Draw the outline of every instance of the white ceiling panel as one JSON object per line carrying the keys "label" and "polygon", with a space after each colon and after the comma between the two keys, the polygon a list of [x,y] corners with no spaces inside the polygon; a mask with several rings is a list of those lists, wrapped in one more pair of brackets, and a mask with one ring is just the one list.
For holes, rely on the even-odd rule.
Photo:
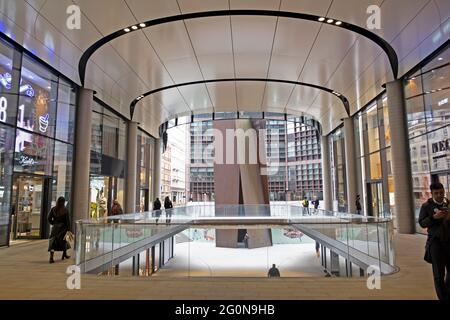
{"label": "white ceiling panel", "polygon": [[[55,27],[61,33],[79,48],[85,50],[103,36],[91,23],[91,22],[82,15],[81,20],[81,29],[68,29],[66,24],[68,16],[66,13],[66,8],[74,3],[69,0],[62,0],[60,1],[47,1],[43,6],[40,12],[41,16],[50,21]],[[58,39],[61,35],[55,35]]]}
{"label": "white ceiling panel", "polygon": [[191,44],[183,22],[179,21],[145,28],[144,31],[150,40],[152,44],[163,61],[167,61],[194,56]]}
{"label": "white ceiling panel", "polygon": [[236,77],[266,77],[268,68],[275,29],[277,19],[269,17],[232,17],[232,21],[233,43],[235,55]]}
{"label": "white ceiling panel", "polygon": [[233,53],[232,46],[230,21],[229,17],[216,17],[214,18],[197,19],[185,21],[193,46],[194,50],[199,62],[203,74],[206,79],[229,78],[234,77]]}
{"label": "white ceiling panel", "polygon": [[216,54],[214,55],[210,55],[198,56],[200,67],[205,79],[219,79],[234,78],[234,73],[233,54]]}
{"label": "white ceiling panel", "polygon": [[294,85],[270,82],[269,81],[266,85],[264,97],[263,106],[267,108],[274,108],[278,110],[277,112],[284,112],[289,97]]}
{"label": "white ceiling panel", "polygon": [[210,0],[206,1],[202,0],[179,0],[178,2],[180,7],[183,14],[188,13],[199,12],[204,11],[225,10],[229,8],[228,0]]}
{"label": "white ceiling panel", "polygon": [[434,0],[433,2],[438,8],[439,13],[440,11],[441,21],[442,22],[443,22],[449,18],[450,18],[450,1],[446,0]]}
{"label": "white ceiling panel", "polygon": [[[392,80],[392,73],[387,56],[384,54],[380,54],[374,62],[374,63],[362,71],[362,72],[359,76],[357,81],[348,84],[348,88],[343,93],[349,100],[352,109],[355,103],[358,109],[364,106],[359,100],[362,95],[376,82],[381,83],[377,92],[381,92],[382,89],[381,84]],[[376,96],[375,94],[372,98]]]}
{"label": "white ceiling panel", "polygon": [[287,11],[303,13],[316,15],[320,16],[325,15],[329,7],[333,0],[324,0],[320,1],[314,0],[304,0],[300,1],[296,0],[282,0],[281,11]]}
{"label": "white ceiling panel", "polygon": [[405,57],[401,61],[399,72],[400,75],[404,74],[417,64],[417,61],[421,61],[434,51],[439,48],[439,46],[443,44],[446,39],[450,39],[450,18],[442,25],[448,25],[448,28],[443,27],[436,30],[425,39],[416,49],[411,52]]}
{"label": "white ceiling panel", "polygon": [[[327,87],[336,91],[343,93],[347,90],[350,85],[354,85],[360,74],[370,66],[377,59],[379,55],[385,55],[384,51],[373,43],[372,41],[363,37],[359,37],[352,48],[341,62],[336,71],[327,83]],[[346,96],[349,100],[350,97]],[[386,70],[390,72],[390,69]],[[350,69],[353,72],[349,72]]]}
{"label": "white ceiling panel", "polygon": [[263,100],[264,88],[264,82],[248,82],[237,82],[236,85],[237,90],[238,110],[241,111],[261,111],[261,105]]}
{"label": "white ceiling panel", "polygon": [[[321,85],[325,84],[344,57],[356,39],[356,35],[355,34],[344,29],[333,27],[334,26],[323,25],[315,44],[311,52],[306,65],[300,78],[300,81]],[[329,53],[331,49],[332,54]]]}
{"label": "white ceiling panel", "polygon": [[181,83],[195,81],[203,80],[201,73],[199,69],[197,61],[195,57],[181,58],[183,59],[165,61],[164,64],[172,77],[176,83]]}
{"label": "white ceiling panel", "polygon": [[232,54],[232,45],[231,36],[230,17],[211,17],[209,18],[187,20],[186,25],[196,54],[200,56],[202,55],[223,54]]}
{"label": "white ceiling panel", "polygon": [[141,22],[151,20],[158,18],[176,15],[180,14],[179,8],[176,0],[125,0],[140,23]]}
{"label": "white ceiling panel", "polygon": [[332,18],[350,23],[361,26],[367,29],[366,23],[369,16],[367,12],[367,8],[371,5],[380,5],[384,0],[334,0],[328,13],[327,16]]}
{"label": "white ceiling panel", "polygon": [[66,61],[72,65],[77,66],[83,52],[70,41],[66,37],[61,37],[58,30],[51,24],[47,20],[40,18],[36,19],[35,38],[56,54],[61,57]]}
{"label": "white ceiling panel", "polygon": [[319,89],[311,88],[313,87],[304,86],[300,86],[296,85],[294,89],[290,98],[286,106],[286,108],[291,109],[301,108],[303,111],[307,109],[311,104],[312,103],[314,98],[318,93]]}
{"label": "white ceiling panel", "polygon": [[314,108],[318,106],[320,106],[322,110],[326,110],[330,108],[334,104],[336,105],[335,109],[338,109],[340,113],[341,112],[345,109],[342,103],[339,98],[332,94],[319,90],[319,92],[314,101],[308,108],[305,112],[308,113]]}
{"label": "white ceiling panel", "polygon": [[0,11],[11,19],[22,29],[26,32],[30,34],[34,34],[34,30],[36,18],[38,14],[37,10],[32,6],[26,2],[22,0],[14,1],[6,0],[2,0],[0,3]]}
{"label": "white ceiling panel", "polygon": [[[23,0],[26,2],[36,9],[37,11],[47,0]],[[0,2],[8,2],[8,0],[3,0]]]}
{"label": "white ceiling panel", "polygon": [[192,85],[181,87],[179,87],[179,90],[182,95],[190,108],[190,109],[195,110],[211,109],[213,107],[206,88],[205,84],[198,84],[196,85]]}
{"label": "white ceiling panel", "polygon": [[277,31],[274,43],[273,52],[270,66],[269,77],[272,78],[279,78],[296,81],[305,62],[308,55],[309,49],[312,45],[316,35],[320,28],[320,24],[315,22],[298,20],[285,18],[280,18],[278,22]]}
{"label": "white ceiling panel", "polygon": [[417,44],[419,44],[438,28],[440,24],[440,17],[435,4],[429,3],[417,16],[414,20],[414,22],[407,25],[402,32],[400,37],[394,40],[391,44],[397,53],[400,60],[407,55],[417,47]]}
{"label": "white ceiling panel", "polygon": [[163,105],[169,113],[181,112],[190,111],[189,107],[184,100],[177,88],[165,90],[146,97],[142,100],[146,100],[150,99],[150,101],[156,100],[158,103]]}
{"label": "white ceiling panel", "polygon": [[236,97],[235,82],[219,82],[217,83],[208,83],[207,85],[208,91],[212,100],[216,112],[225,111],[237,111]]}
{"label": "white ceiling panel", "polygon": [[415,23],[413,19],[424,6],[431,1],[425,0],[385,0],[381,7],[381,30],[371,30],[377,34],[390,43],[390,42],[394,40],[408,23]]}
{"label": "white ceiling panel", "polygon": [[[115,80],[119,79],[125,74],[127,74],[132,71],[129,66],[123,58],[117,52],[113,50],[107,45],[102,47],[91,57],[90,61],[87,66],[87,74],[91,73],[90,66],[94,62],[104,71],[109,75]],[[114,64],[114,68],[109,67]]]}
{"label": "white ceiling panel", "polygon": [[201,80],[202,78],[200,70],[189,38],[185,26],[181,21],[148,28],[144,31],[149,38],[153,46],[175,82],[180,83],[190,81]]}
{"label": "white ceiling panel", "polygon": [[231,9],[247,9],[268,10],[279,10],[280,5],[281,1],[279,0],[230,0],[230,3]]}
{"label": "white ceiling panel", "polygon": [[173,82],[169,74],[153,49],[143,32],[133,32],[133,33],[112,41],[111,44],[123,58],[149,87],[156,88],[173,84]]}
{"label": "white ceiling panel", "polygon": [[[86,86],[97,91],[97,96],[123,114],[127,114],[130,102],[139,95],[152,89],[178,83],[211,79],[241,77],[272,78],[301,81],[326,86],[347,96],[353,113],[382,91],[381,84],[392,79],[391,67],[385,53],[373,42],[347,30],[316,22],[274,17],[248,16],[232,16],[195,19],[151,27],[123,36],[102,47],[91,58],[87,67]],[[399,75],[405,73],[450,38],[450,2],[446,0],[232,0],[94,0],[0,0],[0,13],[2,31],[73,80],[79,82],[77,71],[79,59],[83,51],[105,35],[135,23],[182,13],[232,9],[277,10],[298,12],[331,17],[365,27],[368,16],[367,7],[373,4],[381,5],[381,29],[374,31],[392,44],[399,56]],[[156,132],[160,122],[171,116],[192,111],[199,113],[210,111],[269,111],[299,114],[306,111],[323,122],[324,131],[328,132],[338,125],[345,112],[341,102],[331,94],[307,87],[273,83],[253,82],[228,82],[197,85],[164,91],[144,99],[136,120],[150,132]],[[79,5],[83,13],[81,30],[69,30],[66,26],[67,6],[75,3]]]}
{"label": "white ceiling panel", "polygon": [[[137,22],[124,0],[74,0],[75,3],[79,5],[81,10],[100,31],[103,35],[107,35],[116,31],[119,29],[135,24]],[[102,15],[98,13],[102,11]]]}

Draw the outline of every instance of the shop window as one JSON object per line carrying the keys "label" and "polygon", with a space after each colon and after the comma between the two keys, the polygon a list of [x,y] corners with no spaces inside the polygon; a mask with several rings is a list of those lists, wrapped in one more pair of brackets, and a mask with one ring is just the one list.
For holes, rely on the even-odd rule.
{"label": "shop window", "polygon": [[17,103],[18,77],[19,72],[13,66],[14,49],[2,41],[0,39],[0,123],[6,123],[14,125],[16,120]]}
{"label": "shop window", "polygon": [[51,176],[53,168],[53,140],[52,140],[40,135],[31,133],[18,129],[16,134],[15,155],[15,171],[20,172],[25,172]]}
{"label": "shop window", "polygon": [[25,55],[23,57],[21,74],[19,102],[17,113],[17,126],[23,129],[45,135],[54,138],[56,118],[56,102],[58,82],[58,78],[45,68]]}
{"label": "shop window", "polygon": [[55,146],[53,172],[54,179],[53,190],[52,194],[54,199],[52,199],[56,204],[56,199],[61,196],[65,197],[66,201],[70,201],[70,195],[72,179],[73,148],[73,146],[69,144],[63,143],[56,141]]}
{"label": "shop window", "polygon": [[14,147],[14,128],[0,124],[0,196],[0,246],[7,245],[8,239],[8,228],[10,213],[10,204],[13,167]]}
{"label": "shop window", "polygon": [[56,136],[56,140],[57,139],[73,144],[74,143],[75,123],[75,106],[63,103],[58,103],[57,110]]}

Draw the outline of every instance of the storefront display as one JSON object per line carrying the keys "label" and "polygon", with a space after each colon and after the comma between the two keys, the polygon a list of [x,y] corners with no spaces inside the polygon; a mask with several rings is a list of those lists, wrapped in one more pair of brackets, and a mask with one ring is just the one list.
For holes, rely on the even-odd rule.
{"label": "storefront display", "polygon": [[11,240],[22,238],[47,238],[49,230],[46,215],[59,196],[64,196],[69,203],[71,195],[74,127],[75,120],[76,86],[58,75],[48,67],[36,61],[31,57],[7,43],[0,41],[0,246],[8,245]]}

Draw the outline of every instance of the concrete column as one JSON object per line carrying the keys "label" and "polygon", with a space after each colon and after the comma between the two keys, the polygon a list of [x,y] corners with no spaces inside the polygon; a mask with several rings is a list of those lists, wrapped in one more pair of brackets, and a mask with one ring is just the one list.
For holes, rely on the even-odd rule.
{"label": "concrete column", "polygon": [[137,163],[137,141],[138,123],[129,120],[127,128],[127,162],[126,185],[125,209],[125,213],[131,213],[136,212],[136,191],[137,187],[136,185]]}
{"label": "concrete column", "polygon": [[354,131],[353,118],[344,118],[344,133],[345,155],[346,174],[347,194],[347,198],[348,212],[352,213],[356,213],[356,204],[355,202],[357,193],[356,172],[356,161],[355,146]]}
{"label": "concrete column", "polygon": [[71,207],[73,214],[73,228],[75,225],[75,221],[82,219],[87,219],[89,216],[90,203],[89,194],[90,181],[89,183],[90,163],[91,141],[92,111],[93,99],[94,91],[90,89],[80,88],[79,93],[76,120],[75,145],[75,150],[73,170],[73,182]]}
{"label": "concrete column", "polygon": [[322,136],[321,139],[322,163],[322,171],[323,189],[323,193],[324,209],[328,211],[332,211],[332,195],[331,174],[330,151],[328,139],[328,136]]}
{"label": "concrete column", "polygon": [[152,182],[153,186],[152,191],[152,197],[151,201],[153,202],[156,198],[156,197],[160,197],[161,175],[161,139],[156,139],[155,144],[154,156],[153,163],[153,173]]}
{"label": "concrete column", "polygon": [[386,89],[388,102],[388,106],[389,124],[390,122],[392,168],[394,184],[395,215],[397,220],[398,228],[399,233],[406,234],[411,234],[415,233],[414,203],[413,198],[409,143],[407,128],[407,123],[403,83],[400,79],[386,83]]}

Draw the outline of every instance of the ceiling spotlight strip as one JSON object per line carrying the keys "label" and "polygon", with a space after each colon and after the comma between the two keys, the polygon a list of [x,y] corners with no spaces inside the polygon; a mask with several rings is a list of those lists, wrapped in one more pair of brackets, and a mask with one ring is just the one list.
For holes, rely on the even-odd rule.
{"label": "ceiling spotlight strip", "polygon": [[121,29],[102,38],[89,47],[83,54],[79,62],[79,73],[81,84],[84,85],[87,64],[91,56],[101,47],[110,41],[129,33],[145,28],[158,25],[184,20],[199,18],[226,16],[258,16],[281,17],[325,23],[357,33],[369,39],[382,48],[387,55],[390,63],[394,79],[397,79],[398,73],[398,58],[396,52],[388,42],[374,33],[366,29],[356,25],[338,20],[328,17],[324,17],[308,14],[293,12],[266,10],[220,10],[218,11],[211,11],[197,12],[166,17],[151,20]]}
{"label": "ceiling spotlight strip", "polygon": [[328,88],[313,84],[309,83],[294,81],[278,79],[254,78],[227,78],[223,79],[219,79],[203,80],[176,84],[155,89],[142,94],[132,101],[130,105],[130,116],[132,120],[137,103],[145,97],[162,91],[185,86],[201,84],[220,82],[230,82],[234,81],[239,82],[245,81],[264,82],[269,82],[289,84],[311,87],[317,89],[322,90],[329,93],[334,95],[340,99],[348,116],[350,116],[350,109],[348,99],[340,93]]}

